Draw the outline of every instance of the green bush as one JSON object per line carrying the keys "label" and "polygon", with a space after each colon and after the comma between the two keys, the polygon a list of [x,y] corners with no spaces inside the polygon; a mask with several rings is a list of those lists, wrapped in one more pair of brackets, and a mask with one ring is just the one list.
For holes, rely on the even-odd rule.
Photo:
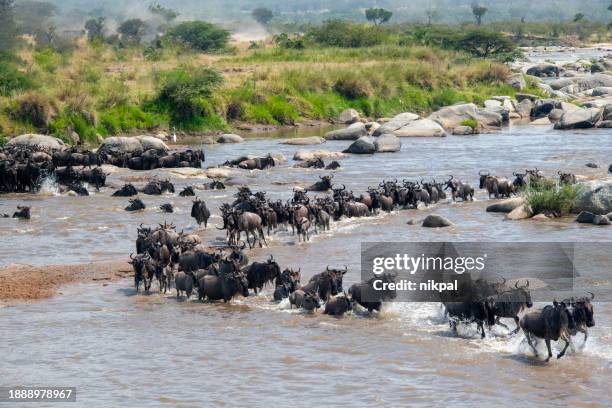
{"label": "green bush", "polygon": [[163,119],[154,113],[144,112],[138,106],[120,105],[111,108],[101,113],[100,116],[99,133],[103,135],[116,135],[122,133],[127,133],[141,129],[151,129],[163,124]]}
{"label": "green bush", "polygon": [[554,180],[542,179],[537,182],[533,182],[528,185],[525,191],[527,201],[535,214],[544,213],[559,216],[568,214],[575,202],[578,192],[578,187],[575,185],[560,185]]}
{"label": "green bush", "polygon": [[0,147],[1,147],[5,146],[8,142],[8,139],[4,136],[0,135]]}
{"label": "green bush", "polygon": [[230,37],[230,32],[213,24],[201,21],[191,21],[179,24],[167,31],[166,37],[174,41],[180,42],[188,46],[193,49],[201,51],[218,51],[226,48]]}
{"label": "green bush", "polygon": [[158,80],[158,93],[156,101],[158,106],[164,111],[168,112],[173,124],[185,124],[190,123],[194,126],[198,120],[194,121],[197,117],[203,117],[215,114],[209,101],[214,91],[220,87],[223,82],[223,78],[216,70],[205,67],[189,69],[180,68],[172,71],[163,73]]}
{"label": "green bush", "polygon": [[71,142],[68,136],[72,131],[76,132],[82,139],[95,144],[97,141],[94,115],[88,114],[84,112],[78,111],[67,106],[51,123],[48,130],[55,136],[67,142]]}
{"label": "green bush", "polygon": [[463,126],[467,126],[471,128],[473,129],[471,130],[478,130],[479,128],[479,122],[473,119],[466,119],[462,121],[461,121],[460,125]]}
{"label": "green bush", "polygon": [[334,85],[333,88],[337,93],[344,97],[348,99],[352,99],[365,98],[369,97],[371,93],[370,86],[368,82],[358,76],[358,74],[345,75],[337,80]]}
{"label": "green bush", "polygon": [[342,20],[330,20],[325,22],[320,26],[311,28],[306,34],[306,37],[316,43],[323,45],[336,47],[349,48],[367,47],[381,44],[386,41],[389,37],[388,31],[380,27],[363,24],[354,23]]}
{"label": "green bush", "polygon": [[20,91],[31,89],[35,87],[34,82],[31,78],[18,70],[12,63],[4,61],[0,58],[0,96],[9,96]]}
{"label": "green bush", "polygon": [[20,122],[29,124],[40,130],[46,131],[48,127],[56,114],[56,110],[52,100],[46,96],[37,92],[31,92],[17,98],[8,109],[9,118]]}

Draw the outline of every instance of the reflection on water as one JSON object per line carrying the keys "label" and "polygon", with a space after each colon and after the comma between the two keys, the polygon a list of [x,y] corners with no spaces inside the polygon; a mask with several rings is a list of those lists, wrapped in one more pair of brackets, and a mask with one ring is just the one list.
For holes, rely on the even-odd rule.
{"label": "reflection on water", "polygon": [[[3,355],[0,366],[3,384],[52,384],[78,387],[78,405],[133,406],[271,405],[351,404],[381,406],[422,405],[473,406],[475,402],[491,405],[606,405],[612,357],[611,305],[595,304],[597,323],[584,350],[546,365],[527,357],[521,335],[508,338],[500,328],[482,341],[471,328],[460,328],[460,337],[451,336],[438,304],[393,303],[377,318],[359,313],[339,319],[318,315],[306,315],[269,302],[265,296],[250,297],[230,305],[177,301],[173,297],[134,295],[129,280],[104,286],[97,284],[65,287],[62,296],[41,303],[0,309],[0,327]],[[11,195],[1,197],[0,212],[8,212],[22,202],[34,207],[32,221],[1,220],[0,263],[58,264],[113,259],[133,253],[136,228],[140,223],[174,222],[181,230],[198,232],[206,242],[223,238],[223,232],[216,230],[219,204],[231,200],[236,188],[221,191],[197,191],[214,214],[208,230],[199,229],[189,216],[191,199],[171,195],[143,197],[148,209],[137,214],[123,211],[128,199],[109,197],[133,172],[120,170],[108,177],[109,186],[89,197]],[[604,129],[562,133],[546,128],[516,126],[498,134],[432,139],[403,139],[402,153],[342,158],[342,167],[333,180],[359,192],[385,178],[446,177],[450,174],[476,185],[478,170],[509,176],[516,170],[538,166],[548,176],[562,168],[586,176],[604,176],[612,153],[612,134]],[[486,213],[487,197],[479,191],[475,203],[439,204],[425,210],[407,210],[369,218],[336,222],[330,231],[314,236],[309,243],[299,243],[288,231],[280,231],[269,240],[271,247],[252,251],[252,258],[263,258],[272,253],[281,266],[301,267],[305,279],[329,265],[349,266],[345,288],[359,279],[359,254],[361,241],[612,241],[612,230],[563,221],[535,222],[503,222],[503,215]],[[298,147],[278,144],[278,140],[260,139],[237,145],[206,146],[207,167],[244,154],[283,153],[290,161],[269,171],[242,172],[252,180],[253,190],[266,190],[270,198],[289,199],[293,185],[310,185],[325,171],[291,169],[291,158],[297,149],[343,150],[350,142],[330,142],[317,146]],[[457,226],[440,230],[406,224],[433,212],[450,218]],[[180,192],[185,185],[203,183],[204,179],[178,177],[168,170],[138,173],[140,181],[154,174],[170,176]],[[162,214],[157,207],[168,201],[176,208],[175,214]],[[590,161],[601,164],[599,170],[584,167]]]}

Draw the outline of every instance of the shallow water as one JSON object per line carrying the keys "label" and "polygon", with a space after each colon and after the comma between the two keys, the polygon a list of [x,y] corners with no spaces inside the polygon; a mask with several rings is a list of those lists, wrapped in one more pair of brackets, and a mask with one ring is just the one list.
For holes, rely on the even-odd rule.
{"label": "shallow water", "polygon": [[[299,313],[269,302],[266,296],[249,297],[228,305],[178,301],[171,295],[134,296],[130,280],[108,285],[90,284],[62,288],[63,295],[39,304],[0,308],[0,336],[4,352],[0,365],[2,384],[53,384],[78,387],[77,405],[116,406],[153,405],[187,406],[289,403],[300,406],[320,403],[386,406],[410,405],[507,406],[521,404],[555,406],[580,405],[607,406],[607,390],[612,379],[612,305],[596,303],[596,323],[585,349],[547,365],[529,357],[521,335],[507,338],[503,329],[496,329],[481,341],[472,328],[461,328],[459,338],[451,335],[438,304],[392,304],[377,318],[358,313],[341,319]],[[179,192],[185,185],[203,183],[203,179],[178,177],[168,170],[134,173],[122,169],[108,178],[109,186],[87,198],[54,195],[52,186],[47,194],[0,196],[0,212],[11,212],[17,204],[27,203],[33,207],[32,221],[0,220],[3,231],[0,241],[0,263],[61,264],[120,259],[133,252],[136,228],[140,223],[174,222],[178,228],[199,233],[207,243],[223,239],[223,232],[216,230],[219,204],[232,200],[235,188],[224,191],[198,191],[213,214],[207,230],[199,229],[189,214],[192,199],[170,195],[142,198],[149,208],[141,213],[125,213],[127,199],[109,197],[115,188],[136,176],[142,185],[153,173],[171,177]],[[334,172],[334,181],[358,192],[386,178],[456,177],[476,185],[478,170],[509,176],[514,171],[538,166],[548,176],[560,169],[591,177],[605,176],[612,154],[612,132],[604,129],[562,133],[546,127],[514,126],[498,134],[432,139],[404,138],[401,153],[341,158],[342,169]],[[331,265],[348,265],[344,288],[359,280],[359,254],[361,241],[612,241],[612,230],[564,221],[532,222],[503,222],[503,215],[486,213],[487,197],[479,190],[475,203],[441,203],[424,210],[410,210],[358,220],[346,220],[333,224],[332,231],[313,236],[309,243],[300,243],[288,232],[280,231],[269,238],[270,248],[253,250],[249,255],[256,260],[272,254],[282,267],[301,267],[303,280]],[[292,154],[299,149],[343,150],[350,142],[330,142],[316,146],[286,146],[273,139],[255,139],[242,144],[205,146],[208,167],[245,154],[283,153],[290,161],[267,171],[241,172],[251,179],[253,191],[266,190],[270,198],[290,199],[292,186],[307,186],[329,171],[292,169]],[[444,229],[427,229],[405,223],[433,212],[446,216],[458,225]],[[157,206],[171,201],[178,212],[162,215]],[[587,162],[598,162],[600,169],[585,168]],[[323,132],[314,128],[299,135]]]}

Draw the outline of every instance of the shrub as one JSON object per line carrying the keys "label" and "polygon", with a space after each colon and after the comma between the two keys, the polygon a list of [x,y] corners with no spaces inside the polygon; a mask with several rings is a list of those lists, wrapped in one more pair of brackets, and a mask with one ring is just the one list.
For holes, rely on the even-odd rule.
{"label": "shrub", "polygon": [[348,99],[352,99],[365,98],[369,97],[371,92],[368,82],[360,78],[356,75],[347,75],[340,78],[334,83],[333,89],[339,94],[344,97]]}
{"label": "shrub", "polygon": [[475,56],[482,58],[497,57],[506,54],[512,54],[516,48],[515,44],[508,38],[504,35],[498,32],[488,31],[490,30],[477,29],[479,30],[471,30],[462,35],[458,40],[456,45],[458,49],[463,50]]}
{"label": "shrub", "polygon": [[479,122],[474,119],[466,119],[462,121],[461,121],[460,125],[463,126],[469,126],[473,130],[475,131],[479,129]]}
{"label": "shrub", "polygon": [[135,18],[124,21],[118,26],[117,31],[121,36],[122,40],[135,43],[140,43],[142,36],[145,32],[145,23],[141,19]]}
{"label": "shrub", "polygon": [[34,88],[34,83],[31,78],[19,71],[12,63],[4,61],[0,58],[0,96],[9,96],[17,92]]}
{"label": "shrub", "polygon": [[30,124],[36,128],[42,130],[46,130],[56,114],[56,110],[52,101],[46,96],[36,92],[30,92],[18,98],[9,109],[9,116],[14,120]]}
{"label": "shrub", "polygon": [[546,213],[556,216],[568,214],[575,202],[578,192],[578,187],[575,185],[559,185],[555,180],[549,180],[543,179],[537,182],[530,183],[525,191],[527,201],[535,214],[542,213]]}
{"label": "shrub", "polygon": [[122,133],[126,133],[140,129],[151,129],[162,124],[162,119],[156,115],[152,113],[142,111],[138,106],[120,105],[111,108],[101,113],[99,123],[99,130],[102,135],[114,135]]}
{"label": "shrub", "polygon": [[95,117],[91,114],[76,110],[70,107],[66,107],[52,122],[49,127],[50,132],[57,137],[58,137],[67,142],[71,142],[67,136],[73,131],[77,133],[83,139],[93,143],[97,142],[95,124]]}
{"label": "shrub", "polygon": [[226,48],[230,35],[228,31],[213,24],[201,21],[191,21],[182,23],[168,30],[166,35],[169,39],[183,43],[193,49],[201,51],[217,51]]}
{"label": "shrub", "polygon": [[322,45],[346,48],[352,48],[372,46],[382,44],[388,37],[388,32],[381,27],[362,24],[353,23],[341,20],[331,20],[326,22],[321,26],[312,28],[307,32],[306,37],[317,43]]}
{"label": "shrub", "polygon": [[222,84],[223,80],[222,76],[215,70],[207,67],[202,67],[188,70],[181,68],[162,74],[159,79],[159,89],[157,98],[157,102],[159,106],[170,114],[173,123],[190,122],[197,117],[210,115],[214,113],[209,100],[213,92]]}

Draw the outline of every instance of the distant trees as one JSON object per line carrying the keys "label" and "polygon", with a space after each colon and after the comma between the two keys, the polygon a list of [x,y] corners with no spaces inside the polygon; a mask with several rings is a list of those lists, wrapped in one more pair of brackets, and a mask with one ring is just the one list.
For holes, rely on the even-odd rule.
{"label": "distant trees", "polygon": [[141,19],[135,18],[124,21],[119,26],[116,31],[121,35],[121,39],[125,41],[134,43],[138,44],[141,40],[143,35],[145,32],[145,23]]}
{"label": "distant trees", "polygon": [[475,3],[471,5],[472,11],[472,12],[476,20],[476,22],[477,26],[481,26],[483,16],[487,13],[488,9],[487,7]]}
{"label": "distant trees", "polygon": [[577,13],[574,15],[573,22],[578,22],[584,19],[585,15],[582,13]]}
{"label": "distant trees", "polygon": [[96,39],[104,39],[105,21],[105,17],[97,17],[99,18],[94,18],[87,20],[84,27],[89,41],[93,41]]}
{"label": "distant trees", "polygon": [[180,42],[188,46],[193,49],[201,51],[215,51],[224,49],[226,47],[230,37],[230,32],[213,24],[202,21],[192,21],[179,24],[169,29],[166,34],[166,37],[174,41]]}
{"label": "distant trees", "polygon": [[161,6],[158,2],[152,2],[148,8],[151,13],[159,16],[164,20],[166,24],[172,23],[180,14],[175,10]]}
{"label": "distant trees", "polygon": [[439,12],[434,8],[430,8],[425,11],[427,21],[427,25],[430,26],[431,26],[433,21],[437,20],[439,17]]}
{"label": "distant trees", "polygon": [[376,25],[384,24],[390,20],[393,14],[392,12],[382,8],[368,8],[365,12],[366,19]]}
{"label": "distant trees", "polygon": [[252,10],[251,14],[254,20],[263,25],[267,25],[274,16],[272,11],[270,9],[263,7],[259,7]]}
{"label": "distant trees", "polygon": [[363,24],[358,24],[343,20],[328,20],[320,26],[311,27],[306,33],[305,38],[315,43],[326,46],[349,48],[367,47],[377,45],[382,43],[388,39],[388,33],[380,27]]}
{"label": "distant trees", "polygon": [[482,29],[469,31],[457,39],[456,44],[456,48],[470,53],[481,58],[498,57],[504,54],[512,54],[516,49],[515,44],[508,38],[501,33]]}

